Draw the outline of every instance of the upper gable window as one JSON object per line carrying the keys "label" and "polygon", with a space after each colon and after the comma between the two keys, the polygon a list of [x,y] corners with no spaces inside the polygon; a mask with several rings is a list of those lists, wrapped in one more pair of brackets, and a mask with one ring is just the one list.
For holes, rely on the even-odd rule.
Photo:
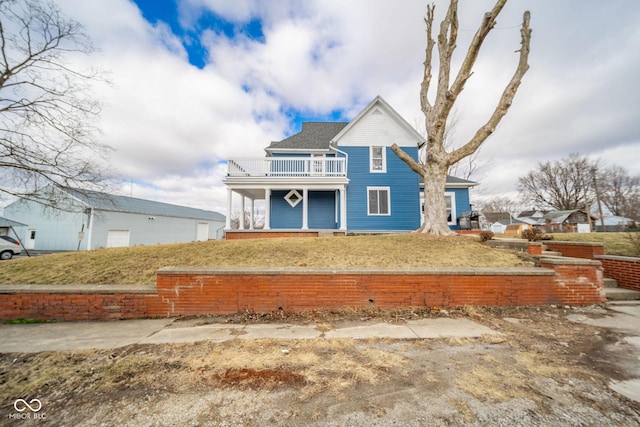
{"label": "upper gable window", "polygon": [[370,172],[375,173],[386,173],[386,152],[385,147],[379,146],[371,146],[370,149]]}

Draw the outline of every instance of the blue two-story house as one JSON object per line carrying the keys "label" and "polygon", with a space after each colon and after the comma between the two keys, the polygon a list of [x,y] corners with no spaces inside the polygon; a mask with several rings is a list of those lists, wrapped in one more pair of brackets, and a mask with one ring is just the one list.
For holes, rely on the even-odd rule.
{"label": "blue two-story house", "polygon": [[[228,212],[231,212],[234,194],[240,195],[243,213],[248,199],[252,213],[257,200],[264,200],[264,230],[295,232],[333,232],[339,234],[350,232],[404,232],[418,229],[422,220],[420,177],[389,149],[394,142],[417,160],[420,148],[425,144],[424,138],[418,133],[391,107],[381,97],[377,97],[351,122],[316,122],[304,123],[300,132],[280,141],[273,142],[265,150],[267,154],[265,158],[236,158],[228,160],[228,172],[224,181],[228,190]],[[449,176],[445,193],[451,228],[457,228],[456,220],[460,213],[470,210],[469,189],[476,183]],[[227,215],[227,231],[231,228],[230,215]],[[252,214],[248,229],[254,229]],[[240,220],[240,231],[246,227]]]}

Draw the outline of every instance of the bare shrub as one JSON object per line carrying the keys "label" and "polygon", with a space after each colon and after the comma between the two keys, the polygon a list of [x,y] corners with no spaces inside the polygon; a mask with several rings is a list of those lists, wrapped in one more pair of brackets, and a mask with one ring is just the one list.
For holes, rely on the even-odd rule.
{"label": "bare shrub", "polygon": [[540,230],[536,228],[532,229],[529,229],[523,230],[522,234],[522,238],[527,240],[530,241],[536,241],[541,240],[543,236],[543,232]]}
{"label": "bare shrub", "polygon": [[480,242],[485,242],[489,240],[492,240],[494,236],[494,233],[491,231],[485,230],[480,232]]}

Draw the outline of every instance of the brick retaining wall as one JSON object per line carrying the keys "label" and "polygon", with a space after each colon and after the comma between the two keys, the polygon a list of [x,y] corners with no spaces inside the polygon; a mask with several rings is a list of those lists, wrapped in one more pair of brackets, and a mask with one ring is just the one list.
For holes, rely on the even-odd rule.
{"label": "brick retaining wall", "polygon": [[103,285],[99,286],[93,285],[1,285],[0,290],[0,321],[17,319],[62,320],[66,321],[146,318],[156,316],[160,309],[159,303],[160,299],[154,286]]}
{"label": "brick retaining wall", "polygon": [[295,237],[317,237],[327,235],[342,236],[346,235],[344,231],[297,231],[275,230],[230,230],[225,232],[225,239],[228,240],[247,239],[270,238]]}
{"label": "brick retaining wall", "polygon": [[544,245],[551,251],[561,252],[563,257],[572,257],[593,260],[596,255],[605,255],[604,246],[602,243],[590,242],[574,242],[552,241],[543,241]]}
{"label": "brick retaining wall", "polygon": [[541,258],[542,268],[430,268],[387,270],[373,269],[241,268],[186,268],[169,267],[158,270],[156,287],[106,286],[99,287],[30,285],[26,286],[0,285],[0,320],[23,318],[73,320],[115,319],[220,314],[230,314],[245,311],[265,312],[279,310],[296,311],[318,309],[338,309],[373,306],[381,308],[395,308],[415,306],[438,307],[456,307],[466,305],[501,306],[558,304],[587,305],[605,301],[600,263],[595,261],[551,259]]}
{"label": "brick retaining wall", "polygon": [[604,273],[605,277],[614,279],[618,282],[618,286],[624,288],[640,291],[640,258],[632,257],[614,256],[604,255],[595,256],[595,259],[601,262],[605,271]]}

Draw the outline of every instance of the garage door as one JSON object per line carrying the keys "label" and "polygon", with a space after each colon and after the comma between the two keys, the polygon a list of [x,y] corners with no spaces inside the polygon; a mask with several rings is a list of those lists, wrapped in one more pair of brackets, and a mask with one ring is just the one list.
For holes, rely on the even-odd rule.
{"label": "garage door", "polygon": [[197,226],[196,240],[199,241],[206,241],[208,240],[209,230],[209,224],[207,223],[198,223]]}
{"label": "garage door", "polygon": [[107,237],[107,248],[114,247],[125,247],[129,246],[130,236],[130,230],[109,230]]}

